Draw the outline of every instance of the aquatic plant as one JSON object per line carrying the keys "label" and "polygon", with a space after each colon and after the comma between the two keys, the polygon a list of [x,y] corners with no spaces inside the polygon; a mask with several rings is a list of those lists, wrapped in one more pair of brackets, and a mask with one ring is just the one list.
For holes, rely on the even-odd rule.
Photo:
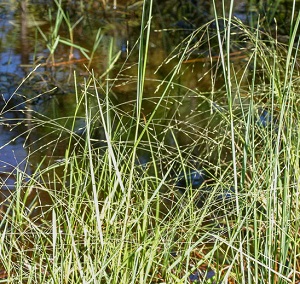
{"label": "aquatic plant", "polygon": [[[16,176],[16,188],[3,198],[0,224],[1,228],[0,258],[2,282],[53,283],[199,283],[296,283],[299,279],[299,155],[298,50],[297,34],[300,16],[292,20],[289,44],[285,45],[261,29],[259,20],[255,29],[232,17],[234,1],[230,1],[230,8],[221,15],[214,5],[215,18],[189,33],[157,68],[157,74],[168,66],[168,74],[162,80],[149,73],[147,67],[151,62],[153,1],[144,1],[139,38],[133,48],[137,47],[138,59],[136,64],[127,65],[134,51],[128,53],[125,62],[121,67],[116,64],[120,54],[109,45],[105,72],[100,75],[89,69],[83,79],[75,72],[74,113],[50,118],[42,114],[25,98],[26,112],[31,115],[23,118],[27,129],[22,133],[28,152],[28,166],[35,170],[29,174],[19,170]],[[134,81],[134,99],[125,101],[117,96],[119,85],[127,87]],[[94,58],[98,46],[103,38],[99,28],[90,58]],[[35,129],[40,137],[34,141]],[[41,158],[50,154],[50,159]]]}

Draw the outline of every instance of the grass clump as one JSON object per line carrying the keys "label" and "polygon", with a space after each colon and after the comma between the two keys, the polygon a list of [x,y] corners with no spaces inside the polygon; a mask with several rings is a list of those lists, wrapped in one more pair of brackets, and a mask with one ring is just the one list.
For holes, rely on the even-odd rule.
{"label": "grass clump", "polygon": [[[299,279],[299,130],[298,74],[297,57],[298,43],[296,37],[299,21],[298,17],[293,25],[289,44],[285,45],[260,30],[259,22],[255,31],[230,16],[222,19],[216,12],[215,20],[192,32],[157,69],[158,73],[167,65],[172,66],[170,73],[162,80],[147,78],[151,37],[152,1],[145,1],[138,44],[139,48],[136,76],[136,97],[130,102],[116,102],[113,96],[115,86],[128,70],[123,66],[118,75],[112,78],[113,55],[103,76],[97,76],[91,71],[80,87],[75,88],[77,106],[73,116],[48,119],[32,110],[27,118],[31,127],[24,134],[28,142],[34,124],[40,134],[38,143],[27,143],[31,159],[38,162],[34,172],[28,176],[20,174],[15,188],[2,204],[0,257],[3,282],[24,283],[185,283],[197,281],[201,283],[296,283]],[[41,161],[35,156],[42,151],[51,152],[51,160]],[[197,55],[200,47],[209,50],[208,62]],[[202,169],[207,178],[194,189],[195,176],[199,179]],[[152,97],[146,95],[148,82],[156,88]],[[235,63],[236,50],[242,51],[242,63]],[[198,76],[197,69],[205,63],[206,72]],[[212,24],[216,24],[216,34],[209,33]],[[182,188],[178,187],[178,180],[184,180]],[[145,109],[146,104],[151,104],[150,111]],[[80,129],[75,129],[79,120],[81,125]],[[205,90],[200,86],[206,82]]]}

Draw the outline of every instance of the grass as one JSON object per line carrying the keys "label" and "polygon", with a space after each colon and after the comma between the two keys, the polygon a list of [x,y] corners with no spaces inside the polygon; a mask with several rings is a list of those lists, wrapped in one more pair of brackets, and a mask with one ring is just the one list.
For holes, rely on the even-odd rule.
{"label": "grass", "polygon": [[[107,70],[99,76],[89,69],[89,77],[83,80],[74,71],[76,106],[73,116],[47,118],[32,109],[24,121],[30,126],[25,133],[30,161],[35,161],[34,172],[29,176],[21,172],[17,174],[15,190],[2,202],[0,248],[1,283],[190,283],[194,276],[201,283],[298,283],[300,276],[299,249],[299,130],[298,44],[297,35],[299,17],[292,20],[289,43],[285,45],[261,29],[259,20],[255,29],[248,27],[232,17],[233,1],[228,14],[222,15],[215,13],[215,20],[200,27],[179,44],[161,64],[157,72],[170,65],[169,74],[162,80],[148,76],[152,18],[152,1],[144,1],[138,49],[137,69],[132,77],[136,80],[136,96],[134,101],[116,103],[113,95],[115,85],[119,83],[128,70],[129,55],[117,75],[113,72],[119,53],[115,55],[111,44],[107,64]],[[210,173],[210,191],[186,189],[182,195],[176,186],[179,173],[185,176],[200,166]],[[209,55],[205,74],[195,80],[193,74],[204,60],[195,54],[206,47]],[[58,13],[61,17],[55,27],[55,44],[59,44],[59,29],[62,20],[70,21],[60,7]],[[90,58],[94,58],[102,38],[99,29]],[[204,197],[203,205],[199,208],[194,204],[201,191]],[[242,51],[242,63],[235,63],[236,50]],[[201,91],[201,84],[208,79],[211,83],[206,90]],[[157,91],[151,96],[147,96],[149,83]],[[51,59],[55,58],[56,45],[49,47]],[[39,140],[31,142],[35,128],[39,134]],[[215,33],[208,32],[213,22],[217,24]],[[230,199],[218,198],[229,190]],[[69,31],[73,38],[73,27],[69,22]],[[83,125],[79,132],[76,125],[79,121]],[[145,109],[147,103],[152,106],[150,112]],[[42,159],[49,152],[52,159]]]}

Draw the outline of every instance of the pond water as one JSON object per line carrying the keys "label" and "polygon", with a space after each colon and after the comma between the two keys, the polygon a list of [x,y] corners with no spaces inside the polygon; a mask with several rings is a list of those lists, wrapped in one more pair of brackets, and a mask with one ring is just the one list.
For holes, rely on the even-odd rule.
{"label": "pond water", "polygon": [[[78,106],[84,92],[87,88],[87,103],[94,118],[97,117],[96,88],[103,103],[109,95],[112,108],[117,110],[117,115],[113,116],[113,132],[121,124],[126,129],[135,113],[139,49],[137,43],[140,32],[140,23],[143,1],[108,1],[107,7],[103,7],[104,1],[62,1],[62,10],[58,9],[54,1],[33,0],[9,1],[0,4],[0,204],[3,212],[9,207],[11,195],[20,183],[30,188],[30,180],[41,186],[32,188],[27,201],[36,207],[30,216],[39,216],[52,201],[48,190],[59,189],[54,181],[64,177],[66,151],[76,151],[84,146],[87,128],[85,103]],[[230,145],[231,139],[227,116],[227,100],[216,35],[212,1],[169,0],[165,1],[154,1],[152,25],[142,107],[141,126],[145,125],[163,94],[167,92],[166,98],[157,110],[151,126],[153,146],[163,153],[158,170],[163,175],[179,156],[174,150],[179,148],[186,161],[190,161],[189,168],[170,171],[170,184],[175,185],[180,193],[185,194],[187,188],[196,189],[204,185],[202,194],[196,201],[196,206],[202,207],[204,200],[209,199],[212,186],[209,172],[212,168],[220,175],[222,164],[225,169],[232,158],[230,147],[225,147],[220,151],[220,145]],[[265,14],[264,20],[272,27],[273,6],[264,7],[263,1],[241,1],[235,1],[233,33],[238,44],[232,47],[231,63],[234,76],[232,91],[244,90],[237,95],[245,100],[235,102],[238,109],[248,102],[248,89],[243,89],[253,78],[248,58],[251,45],[245,39],[237,24],[256,27],[258,13]],[[137,167],[142,171],[150,168],[149,144],[142,142],[136,158]],[[284,1],[283,7],[276,16],[283,21],[277,26],[283,40],[288,33],[287,13],[291,6],[291,1]],[[92,137],[95,148],[106,149],[105,134],[96,118]],[[256,128],[268,128],[272,118],[262,102],[256,117]],[[228,186],[216,195],[217,201],[231,199],[235,191],[230,176]],[[123,131],[118,138],[120,142],[130,140],[135,131]],[[216,2],[219,13],[229,8],[220,0]],[[200,272],[196,271],[188,278],[192,282],[200,280]],[[95,87],[90,82],[92,71],[98,82]],[[210,269],[205,277],[212,278],[215,273]],[[181,63],[173,79],[170,75]],[[166,199],[165,212],[171,206]],[[218,23],[222,29],[225,22],[221,19]],[[181,58],[183,49],[187,50],[185,56]],[[241,123],[237,114],[237,124]]]}
{"label": "pond water", "polygon": [[[78,109],[74,119],[78,98],[74,85],[78,88],[79,94],[90,76],[89,70],[93,70],[99,80],[99,93],[104,95],[105,89],[109,89],[112,101],[125,116],[132,115],[136,98],[136,84],[138,48],[136,44],[140,31],[140,20],[143,1],[116,1],[116,8],[110,3],[104,8],[100,1],[65,1],[62,6],[71,24],[67,25],[63,17],[60,22],[55,1],[7,1],[0,4],[0,88],[1,92],[0,105],[0,179],[1,191],[5,200],[13,190],[16,182],[26,182],[40,164],[46,167],[63,159],[65,155],[65,150],[69,143],[70,131],[81,139],[85,129],[85,111],[83,107]],[[185,60],[175,81],[185,88],[179,87],[175,84],[169,90],[173,93],[169,101],[164,102],[158,111],[154,120],[157,124],[157,139],[174,148],[174,138],[166,129],[174,128],[177,141],[180,147],[189,147],[187,153],[192,158],[203,154],[208,165],[221,158],[214,156],[214,149],[206,149],[207,140],[199,138],[201,132],[211,128],[211,134],[205,136],[212,140],[216,131],[228,131],[223,129],[221,105],[225,100],[224,94],[225,90],[217,48],[211,47],[213,61],[208,60],[208,41],[201,42],[206,33],[213,39],[216,27],[213,23],[193,38],[195,43],[199,42],[199,47],[190,49],[190,57]],[[144,88],[143,115],[145,120],[150,116],[164,89],[164,81],[179,61],[178,56],[168,62],[164,61],[173,49],[199,26],[203,25],[214,18],[210,1],[175,1],[154,2],[153,30],[150,40],[146,79]],[[246,24],[255,24],[259,7],[244,1],[236,1],[234,16]],[[237,82],[242,85],[243,80],[249,80],[251,73],[246,71],[246,53],[238,52],[232,56]],[[138,159],[143,165],[148,162],[147,150],[140,151]],[[223,152],[223,159],[230,159],[230,152]],[[217,110],[221,113],[221,117],[210,115]],[[222,1],[216,1],[220,11],[222,11]],[[216,101],[215,106],[208,102],[206,98]],[[177,126],[169,124],[177,117]],[[98,141],[103,135],[101,128],[98,134]],[[46,123],[51,120],[57,123],[52,125]],[[106,72],[113,61],[113,68]],[[70,46],[73,40],[74,46]]]}

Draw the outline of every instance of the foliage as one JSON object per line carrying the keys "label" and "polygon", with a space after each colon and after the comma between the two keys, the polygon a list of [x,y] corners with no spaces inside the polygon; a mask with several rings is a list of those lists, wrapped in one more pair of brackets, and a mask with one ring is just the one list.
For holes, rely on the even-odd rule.
{"label": "foliage", "polygon": [[[296,283],[299,279],[299,163],[299,124],[298,47],[297,34],[300,17],[294,19],[288,46],[281,43],[261,29],[259,20],[255,29],[232,17],[233,0],[228,15],[220,15],[214,6],[215,18],[187,35],[159,66],[156,72],[162,72],[166,65],[169,73],[162,81],[146,73],[152,59],[149,55],[152,38],[152,1],[144,1],[138,47],[137,68],[132,71],[126,64],[131,58],[130,52],[125,62],[115,74],[116,63],[120,55],[110,46],[106,72],[100,75],[89,69],[89,77],[79,83],[80,76],[74,72],[75,82],[76,108],[72,116],[67,117],[67,124],[60,117],[49,119],[31,109],[27,122],[31,126],[24,133],[28,141],[35,127],[42,134],[41,143],[31,143],[28,147],[31,157],[47,149],[54,157],[47,163],[40,159],[34,173],[29,176],[22,172],[18,173],[16,188],[2,203],[0,256],[3,282],[24,283],[187,283],[195,281],[202,283]],[[118,82],[134,77],[136,85],[134,100],[123,102],[115,99]],[[178,189],[178,177],[185,180],[199,169],[204,170],[210,178],[196,189],[186,181],[184,190]],[[93,59],[102,38],[100,29],[95,40],[95,46],[89,59]],[[197,78],[199,65],[206,66],[206,73]],[[63,156],[56,159],[55,152],[64,144]],[[78,120],[85,122],[80,132],[76,126]],[[57,2],[61,19],[68,20]],[[53,45],[48,47],[53,60],[55,49]],[[56,44],[60,40],[55,29]],[[208,81],[204,91],[200,85]],[[152,106],[149,111],[144,107],[148,104]],[[147,90],[154,90],[150,97]],[[124,85],[132,83],[125,80]]]}

